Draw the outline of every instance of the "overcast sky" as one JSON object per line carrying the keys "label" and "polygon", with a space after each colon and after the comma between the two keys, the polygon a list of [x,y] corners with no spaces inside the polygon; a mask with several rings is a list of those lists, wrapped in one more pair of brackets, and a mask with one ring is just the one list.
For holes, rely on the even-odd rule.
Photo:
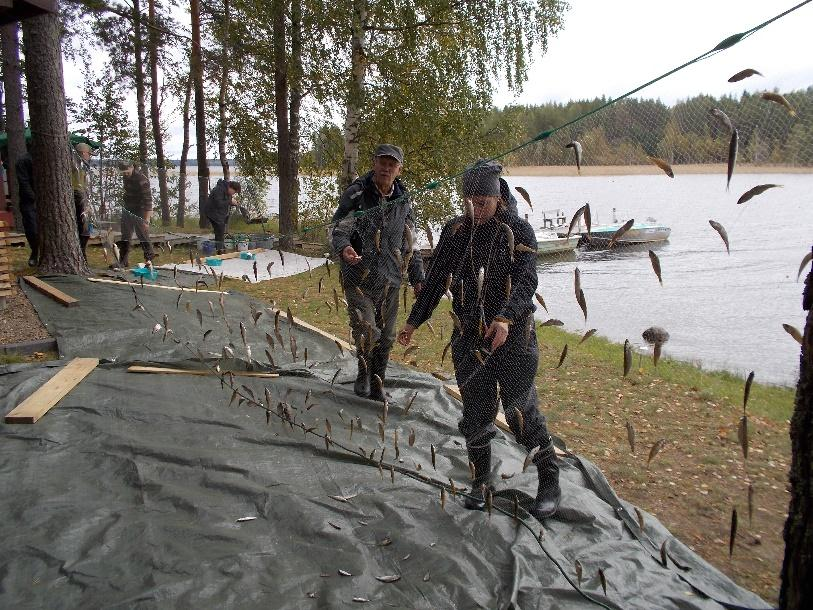
{"label": "overcast sky", "polygon": [[[497,106],[515,103],[532,104],[607,96],[616,97],[702,54],[732,34],[750,29],[799,3],[789,0],[683,0],[679,2],[658,2],[651,0],[570,0],[571,7],[564,17],[564,27],[557,37],[550,40],[547,54],[533,61],[523,92],[517,97],[501,86],[494,100]],[[639,92],[636,97],[658,98],[668,104],[702,93],[715,95],[740,94],[743,90],[758,91],[775,88],[782,92],[813,86],[813,6],[811,2],[750,36],[733,47],[667,78]],[[76,97],[81,89],[79,69],[66,65],[65,75],[67,94]],[[166,146],[167,154],[174,158],[180,156],[181,128],[178,120],[170,128],[170,139]],[[726,82],[729,76],[747,67],[755,68],[764,74],[734,84]],[[135,124],[135,106],[133,100],[131,114]]]}

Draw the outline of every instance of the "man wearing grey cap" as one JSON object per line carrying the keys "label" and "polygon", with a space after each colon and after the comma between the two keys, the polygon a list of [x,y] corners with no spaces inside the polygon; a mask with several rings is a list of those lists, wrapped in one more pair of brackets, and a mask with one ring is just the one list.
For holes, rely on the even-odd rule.
{"label": "man wearing grey cap", "polygon": [[501,194],[500,175],[502,167],[494,162],[480,161],[462,176],[465,215],[451,220],[443,228],[424,289],[416,299],[405,326],[398,334],[399,344],[409,345],[415,328],[430,318],[448,285],[452,295],[452,308],[458,319],[451,338],[451,352],[463,405],[463,414],[459,424],[475,474],[471,496],[464,501],[466,508],[482,510],[486,504],[484,495],[491,493],[491,440],[497,434],[494,422],[500,401],[509,425],[517,440],[530,452],[538,448],[533,460],[538,470],[538,491],[529,512],[539,519],[550,517],[557,511],[561,496],[556,458],[544,416],[539,412],[534,381],[538,364],[538,352],[533,313],[535,309],[533,302],[538,280],[536,272],[536,241],[532,227],[509,210]]}
{"label": "man wearing grey cap", "polygon": [[371,171],[353,182],[343,194],[333,218],[334,226],[332,237],[333,248],[340,259],[342,278],[354,341],[357,349],[358,370],[353,392],[378,401],[385,401],[384,384],[389,354],[394,342],[401,284],[405,273],[416,294],[420,293],[424,275],[420,251],[414,251],[414,222],[408,194],[398,178],[403,164],[403,151],[393,144],[381,144],[376,148]]}

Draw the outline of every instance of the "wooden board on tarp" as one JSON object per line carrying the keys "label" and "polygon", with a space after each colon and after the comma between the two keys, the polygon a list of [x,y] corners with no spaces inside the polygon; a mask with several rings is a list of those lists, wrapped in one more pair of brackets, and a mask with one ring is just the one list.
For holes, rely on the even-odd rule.
{"label": "wooden board on tarp", "polygon": [[79,304],[79,300],[74,298],[49,284],[34,276],[23,276],[24,281],[43,294],[67,307],[77,306]]}
{"label": "wooden board on tarp", "polygon": [[[193,287],[166,286],[156,284],[144,283],[143,288],[154,288],[186,292],[195,293],[213,293],[220,294],[222,292],[216,290],[201,289],[197,290]],[[142,287],[138,281],[126,282],[128,281],[117,280],[102,278],[87,278],[88,281],[98,283],[103,283]],[[222,291],[223,295],[229,295],[227,291]]]}
{"label": "wooden board on tarp", "polygon": [[[354,348],[351,344],[327,332],[300,319],[293,317],[294,325],[309,330],[342,346],[343,349],[351,352]],[[281,311],[281,316],[285,316],[287,321],[287,312],[271,307],[266,308],[275,315],[277,311]]]}
{"label": "wooden board on tarp", "polygon": [[[229,259],[238,258],[243,252],[239,251],[220,255],[208,256],[205,258],[225,260]],[[267,249],[263,248],[257,248],[244,251],[244,252],[256,254],[257,253],[263,252]]]}
{"label": "wooden board on tarp", "polygon": [[[133,365],[128,368],[126,372],[133,373],[156,374],[170,374],[187,375],[210,376],[218,376],[210,370],[178,369],[179,368],[158,367]],[[247,371],[231,371],[235,377],[278,378],[279,373],[274,373]]]}
{"label": "wooden board on tarp", "polygon": [[5,416],[5,423],[32,424],[36,422],[98,366],[99,360],[95,358],[75,358],[58,372],[42,386]]}

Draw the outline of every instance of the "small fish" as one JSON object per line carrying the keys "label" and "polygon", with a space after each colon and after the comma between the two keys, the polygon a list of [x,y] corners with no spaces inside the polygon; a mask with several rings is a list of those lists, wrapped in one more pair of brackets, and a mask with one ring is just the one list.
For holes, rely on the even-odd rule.
{"label": "small fish", "polygon": [[548,311],[545,302],[543,298],[539,293],[535,293],[535,297],[539,304],[544,308],[547,313]]}
{"label": "small fish", "polygon": [[292,314],[290,307],[286,307],[286,313],[290,328],[296,328],[295,321],[295,320]]}
{"label": "small fish", "polygon": [[662,544],[660,548],[660,551],[661,563],[663,567],[668,567],[667,557],[667,553],[666,548],[667,540],[665,539]]}
{"label": "small fish", "polygon": [[379,421],[378,423],[379,435],[382,443],[384,442],[385,438],[385,432],[383,423]]}
{"label": "small fish", "polygon": [[510,226],[504,223],[501,223],[501,229],[505,232],[507,241],[509,254],[512,263],[514,259],[515,243],[515,237],[513,231]]}
{"label": "small fish", "polygon": [[583,575],[583,569],[581,564],[579,560],[575,560],[574,565],[578,585],[581,586]]}
{"label": "small fish", "polygon": [[561,367],[567,356],[568,350],[568,346],[569,345],[565,344],[560,356],[559,362],[557,366],[556,367],[557,369]]}
{"label": "small fish", "polygon": [[239,324],[239,328],[242,341],[245,346],[246,344],[246,331],[245,326],[242,321]]}
{"label": "small fish", "polygon": [[645,526],[644,517],[640,510],[636,507],[634,507],[637,518],[638,524],[640,530],[643,531]]}
{"label": "small fish", "polygon": [[780,94],[772,92],[766,92],[761,95],[762,99],[776,103],[786,108],[790,116],[796,116],[796,112],[785,97]]}
{"label": "small fish", "polygon": [[540,324],[540,327],[557,326],[562,326],[565,324],[560,320],[551,318]]}
{"label": "small fish", "polygon": [[410,432],[408,438],[408,444],[411,448],[414,444],[416,439],[416,433],[413,427],[412,429],[411,427]]}
{"label": "small fish", "polygon": [[647,461],[647,468],[651,462],[663,448],[666,444],[668,440],[661,438],[653,444],[650,450]]}
{"label": "small fish", "polygon": [[196,316],[200,326],[202,329],[203,316],[202,312],[198,309],[196,309]]}
{"label": "small fish", "polygon": [[801,274],[808,263],[810,263],[813,258],[813,251],[806,254],[803,258],[800,265],[797,275],[796,281],[798,282],[799,278],[800,278]]}
{"label": "small fish", "polygon": [[248,275],[244,274],[241,276],[241,280],[246,282],[250,283],[250,279]]}
{"label": "small fish", "polygon": [[662,343],[663,342],[659,341],[654,344],[653,353],[653,362],[655,367],[657,367],[661,355],[662,349]]}
{"label": "small fish", "polygon": [[515,252],[530,253],[534,253],[537,251],[536,250],[522,243],[520,243],[515,246]]}
{"label": "small fish", "polygon": [[589,210],[589,206],[585,205],[578,209],[574,214],[569,225],[567,233],[565,238],[569,238],[573,231],[579,219],[584,215],[587,210]]}
{"label": "small fish", "polygon": [[577,301],[583,313],[585,322],[586,323],[588,311],[587,313],[587,305],[585,296],[583,290],[579,289],[577,296]]}
{"label": "small fish", "polygon": [[625,425],[627,432],[627,437],[630,447],[632,453],[635,454],[636,450],[635,439],[635,430],[633,426],[629,420],[627,420]]}
{"label": "small fish", "polygon": [[647,156],[648,160],[660,168],[669,178],[674,178],[674,173],[669,163],[657,157],[651,156]]}
{"label": "small fish", "polygon": [[597,329],[590,329],[583,335],[578,345],[580,345],[594,335],[597,331]]}
{"label": "small fish", "polygon": [[752,521],[754,502],[754,491],[753,486],[750,481],[748,485],[747,495],[748,511],[749,521],[749,525],[752,525]]}
{"label": "small fish", "polygon": [[625,377],[629,374],[632,364],[632,348],[631,344],[628,339],[625,339],[623,350],[623,377]]}
{"label": "small fish", "polygon": [[731,120],[724,111],[717,108],[709,109],[710,114],[718,119],[729,131],[729,132],[733,132],[735,128]]}
{"label": "small fish", "polygon": [[737,204],[741,204],[748,201],[754,197],[759,195],[771,188],[780,188],[784,185],[772,184],[762,184],[754,187],[746,192],[738,199]]}
{"label": "small fish", "polygon": [[455,329],[462,333],[462,326],[459,318],[456,313],[452,310],[449,310],[449,314],[452,319],[453,323]]}
{"label": "small fish", "polygon": [[515,186],[515,190],[520,193],[523,198],[532,210],[533,212],[533,206],[529,195],[526,189],[520,186]]}
{"label": "small fish", "polygon": [[744,389],[743,406],[743,413],[745,413],[746,407],[749,399],[751,387],[754,377],[754,371],[751,371],[748,376],[745,385]]}
{"label": "small fish", "polygon": [[762,74],[756,70],[751,68],[747,68],[735,74],[728,79],[728,82],[732,83],[740,81],[745,79],[754,75],[762,76]]}
{"label": "small fish", "polygon": [[514,407],[515,416],[516,416],[518,424],[518,439],[524,436],[525,423],[523,414],[518,408]]}
{"label": "small fish", "polygon": [[375,234],[374,237],[374,241],[377,253],[381,254],[381,229],[377,229]]}
{"label": "small fish", "polygon": [[403,415],[406,415],[412,406],[416,397],[417,397],[418,393],[416,390],[408,402],[407,406],[405,407]]}
{"label": "small fish", "polygon": [[726,231],[723,225],[713,220],[708,221],[712,228],[716,230],[722,239],[726,247],[727,252],[730,256],[730,248],[728,236]]}
{"label": "small fish", "polygon": [[212,329],[208,329],[210,330],[205,331],[203,335],[203,340],[205,341],[210,333],[214,330]]}
{"label": "small fish", "polygon": [[571,148],[574,150],[575,160],[577,166],[577,170],[579,174],[582,162],[582,147],[581,143],[575,140],[573,140],[564,146],[567,148]]}
{"label": "small fish", "polygon": [[783,323],[782,326],[785,331],[795,340],[801,345],[803,345],[803,335],[798,329],[791,325]]}
{"label": "small fish", "polygon": [[539,448],[538,446],[531,451],[525,457],[523,465],[522,472],[525,472],[528,467],[532,462],[534,458],[538,453]]}
{"label": "small fish", "polygon": [[419,347],[418,345],[412,345],[406,349],[403,355],[403,358],[406,359],[409,355],[413,353],[420,348]]}
{"label": "small fish", "polygon": [[338,293],[336,289],[337,288],[333,288],[333,295],[335,308],[335,312],[338,313],[339,311],[339,300]]}
{"label": "small fish", "polygon": [[607,593],[607,582],[604,570],[601,568],[599,568],[598,571],[600,581],[605,597]]}
{"label": "small fish", "polygon": [[433,467],[436,471],[436,450],[434,445],[430,444],[431,458],[431,462]]}
{"label": "small fish", "polygon": [[331,276],[330,261],[326,259],[324,265],[325,268],[327,272],[329,279]]}
{"label": "small fish", "polygon": [[484,267],[481,266],[478,273],[477,284],[477,295],[478,301],[482,299],[482,293],[485,275]]}
{"label": "small fish", "polygon": [[282,250],[278,249],[278,253],[280,260],[282,266],[284,267],[285,262],[284,260],[284,256]]}
{"label": "small fish", "polygon": [[430,580],[431,576],[430,577],[430,572],[427,572],[423,577],[423,582],[427,582]]}
{"label": "small fish", "polygon": [[256,283],[258,280],[258,267],[257,262],[255,259],[253,262],[253,273]]}
{"label": "small fish", "polygon": [[727,179],[726,190],[728,191],[730,183],[736,163],[738,148],[738,129],[732,129],[729,147],[727,165]]}
{"label": "small fish", "polygon": [[738,519],[737,512],[736,508],[733,507],[731,517],[730,533],[729,542],[729,557],[733,556],[733,550],[737,533],[738,523]]}
{"label": "small fish", "polygon": [[257,517],[241,517],[236,520],[238,523],[251,521],[257,519]]}
{"label": "small fish", "polygon": [[744,459],[748,458],[749,443],[748,424],[748,419],[747,415],[742,415],[739,421],[737,433],[738,439],[743,453]]}
{"label": "small fish", "polygon": [[481,365],[485,365],[486,362],[484,357],[479,349],[474,349],[473,352],[476,358],[479,362]]}
{"label": "small fish", "polygon": [[387,575],[383,576],[375,576],[376,580],[385,583],[391,583],[396,582],[401,579],[401,575]]}
{"label": "small fish", "polygon": [[272,277],[272,273],[271,271],[272,267],[274,264],[273,260],[272,262],[269,262],[266,268],[268,274],[270,279]]}
{"label": "small fish", "polygon": [[663,285],[660,262],[657,255],[654,251],[650,250],[648,252],[652,267],[658,279],[661,286]]}
{"label": "small fish", "polygon": [[296,361],[297,359],[297,343],[296,339],[292,334],[290,337],[290,348],[293,360]]}
{"label": "small fish", "polygon": [[608,245],[608,249],[613,247],[613,246],[634,224],[634,219],[630,219],[625,223],[620,228],[616,230],[611,239]]}
{"label": "small fish", "polygon": [[337,347],[337,348],[339,351],[341,356],[343,357],[343,347],[341,343],[337,340],[334,339],[334,342]]}
{"label": "small fish", "polygon": [[512,282],[510,274],[506,276],[505,289],[505,299],[509,299],[511,294],[512,288]]}
{"label": "small fish", "polygon": [[473,462],[469,461],[470,478],[472,481],[475,480],[476,476],[476,471]]}
{"label": "small fish", "polygon": [[[340,569],[338,571],[338,575],[348,577],[353,575],[350,572]],[[354,598],[354,602],[355,600],[357,598]]]}

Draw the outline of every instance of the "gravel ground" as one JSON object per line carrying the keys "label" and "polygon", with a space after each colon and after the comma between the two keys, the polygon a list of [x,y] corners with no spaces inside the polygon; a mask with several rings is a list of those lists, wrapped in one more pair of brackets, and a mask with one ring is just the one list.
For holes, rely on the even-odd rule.
{"label": "gravel ground", "polygon": [[5,344],[22,342],[48,338],[50,335],[40,320],[31,303],[15,282],[12,286],[12,295],[6,298],[6,307],[0,310],[0,344]]}

